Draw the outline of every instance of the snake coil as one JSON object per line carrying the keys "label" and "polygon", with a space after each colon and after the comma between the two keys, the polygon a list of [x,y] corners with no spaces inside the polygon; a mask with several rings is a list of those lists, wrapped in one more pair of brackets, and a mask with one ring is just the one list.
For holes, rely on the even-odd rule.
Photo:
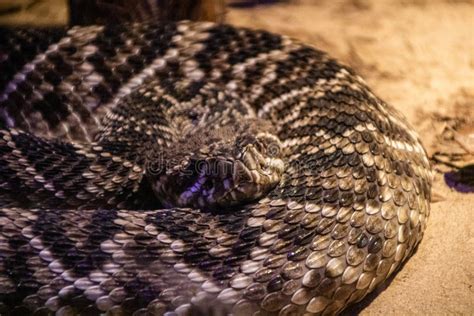
{"label": "snake coil", "polygon": [[324,53],[283,35],[207,23],[178,22],[76,27],[68,29],[0,29],[0,314],[111,314],[156,315],[209,314],[258,315],[339,314],[347,305],[361,300],[400,266],[422,238],[429,212],[431,180],[430,164],[418,137],[400,113],[374,95],[359,76]]}

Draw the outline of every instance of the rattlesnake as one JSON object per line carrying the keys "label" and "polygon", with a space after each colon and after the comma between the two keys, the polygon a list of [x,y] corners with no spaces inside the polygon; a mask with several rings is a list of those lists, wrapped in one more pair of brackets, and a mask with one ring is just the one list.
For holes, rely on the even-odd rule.
{"label": "rattlesnake", "polygon": [[148,313],[263,315],[335,314],[362,298],[389,277],[411,253],[421,239],[429,213],[431,174],[429,162],[418,137],[400,113],[374,95],[359,76],[321,51],[284,36],[225,25],[188,21],[173,23],[143,23],[51,29],[0,29],[0,313],[81,314],[113,313],[141,315]]}

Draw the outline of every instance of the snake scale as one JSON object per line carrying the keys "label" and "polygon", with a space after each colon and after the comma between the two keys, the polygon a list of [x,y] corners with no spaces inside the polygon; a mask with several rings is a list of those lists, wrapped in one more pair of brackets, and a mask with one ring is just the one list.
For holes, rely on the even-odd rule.
{"label": "snake scale", "polygon": [[0,314],[69,315],[81,314],[140,315],[224,315],[269,315],[338,314],[347,306],[362,299],[397,270],[421,240],[429,214],[431,167],[418,137],[400,113],[373,94],[361,77],[323,52],[287,37],[266,32],[209,23],[184,21],[175,23],[140,23],[46,29],[0,29]]}

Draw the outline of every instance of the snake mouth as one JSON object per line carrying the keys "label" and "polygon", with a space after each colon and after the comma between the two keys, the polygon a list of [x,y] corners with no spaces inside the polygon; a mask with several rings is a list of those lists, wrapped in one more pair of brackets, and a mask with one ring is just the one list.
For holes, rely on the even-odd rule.
{"label": "snake mouth", "polygon": [[165,207],[188,207],[213,210],[230,208],[256,200],[264,196],[280,182],[284,169],[284,163],[280,156],[280,144],[277,138],[271,135],[261,135],[257,137],[258,141],[246,142],[241,142],[237,154],[229,156],[218,155],[196,156],[190,155],[171,167],[163,167],[160,173],[153,176],[151,180],[153,189],[155,193]]}

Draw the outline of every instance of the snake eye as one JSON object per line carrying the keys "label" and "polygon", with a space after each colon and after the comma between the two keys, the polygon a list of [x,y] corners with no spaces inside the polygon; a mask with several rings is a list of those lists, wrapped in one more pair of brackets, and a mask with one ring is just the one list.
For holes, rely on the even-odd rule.
{"label": "snake eye", "polygon": [[214,181],[206,181],[203,185],[203,187],[202,185],[203,190],[207,190],[208,191],[214,188]]}

